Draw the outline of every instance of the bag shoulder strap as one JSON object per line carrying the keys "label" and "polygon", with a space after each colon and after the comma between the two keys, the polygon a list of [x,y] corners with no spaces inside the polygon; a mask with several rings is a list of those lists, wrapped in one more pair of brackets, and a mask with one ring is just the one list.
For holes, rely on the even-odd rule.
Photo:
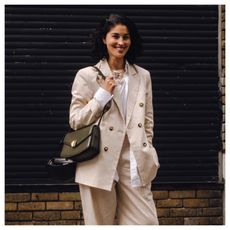
{"label": "bag shoulder strap", "polygon": [[92,66],[98,73],[104,80],[106,77],[97,66]]}
{"label": "bag shoulder strap", "polygon": [[[104,114],[107,112],[111,105],[111,101],[110,101],[104,106],[102,114],[100,117],[98,124],[99,127],[101,122],[101,121]],[[97,66],[92,66],[98,73],[103,79],[106,79],[106,77]]]}
{"label": "bag shoulder strap", "polygon": [[99,127],[103,116],[109,109],[111,105],[111,101],[110,101],[104,106],[102,114],[100,117],[98,124]]}

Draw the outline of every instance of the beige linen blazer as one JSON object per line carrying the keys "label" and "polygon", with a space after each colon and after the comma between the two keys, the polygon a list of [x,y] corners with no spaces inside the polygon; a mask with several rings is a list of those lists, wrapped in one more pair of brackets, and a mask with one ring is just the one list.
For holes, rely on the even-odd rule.
{"label": "beige linen blazer", "polygon": [[[123,117],[122,109],[118,91],[115,87],[110,109],[104,115],[100,126],[101,132],[100,155],[91,160],[80,163],[77,165],[75,181],[82,184],[107,190],[111,190],[113,182],[125,135],[127,135],[136,160],[139,174],[143,185],[150,183],[156,176],[159,166],[158,157],[155,149],[152,145],[153,131],[153,119],[152,96],[152,91],[150,73],[146,70],[136,65],[128,65],[128,74],[129,78],[128,85],[127,108],[126,118]],[[93,122],[97,122],[102,112],[102,108],[94,96],[99,87],[96,80],[97,76],[97,72],[91,67],[80,69],[76,75],[72,88],[72,99],[70,107],[70,126],[75,130],[81,127],[89,124]],[[112,74],[107,61],[103,59],[96,65],[102,72],[106,76],[111,76]]]}

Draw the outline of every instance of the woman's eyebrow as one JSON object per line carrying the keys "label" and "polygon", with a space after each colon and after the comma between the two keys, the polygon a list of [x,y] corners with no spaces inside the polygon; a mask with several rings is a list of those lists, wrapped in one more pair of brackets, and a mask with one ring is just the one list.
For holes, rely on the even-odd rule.
{"label": "woman's eyebrow", "polygon": [[[116,35],[121,35],[121,34],[117,32],[114,32],[111,34]],[[129,33],[125,33],[123,36],[131,35]]]}

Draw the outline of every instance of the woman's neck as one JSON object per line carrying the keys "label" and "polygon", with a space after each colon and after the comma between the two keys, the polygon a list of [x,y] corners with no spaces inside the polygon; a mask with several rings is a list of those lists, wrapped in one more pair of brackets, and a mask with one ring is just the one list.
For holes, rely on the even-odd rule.
{"label": "woman's neck", "polygon": [[124,59],[120,60],[119,58],[119,60],[115,59],[111,59],[111,57],[108,61],[108,63],[110,67],[111,70],[124,70],[125,66],[125,61]]}

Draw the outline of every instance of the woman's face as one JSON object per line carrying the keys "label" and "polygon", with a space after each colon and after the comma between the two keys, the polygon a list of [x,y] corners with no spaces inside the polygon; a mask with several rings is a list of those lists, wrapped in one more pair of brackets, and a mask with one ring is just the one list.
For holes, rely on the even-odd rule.
{"label": "woman's face", "polygon": [[106,36],[103,40],[104,44],[106,45],[109,58],[122,59],[124,59],[125,56],[128,51],[131,44],[131,40],[130,35],[128,29],[125,25],[119,24],[118,24],[112,28],[111,29],[106,35]]}

